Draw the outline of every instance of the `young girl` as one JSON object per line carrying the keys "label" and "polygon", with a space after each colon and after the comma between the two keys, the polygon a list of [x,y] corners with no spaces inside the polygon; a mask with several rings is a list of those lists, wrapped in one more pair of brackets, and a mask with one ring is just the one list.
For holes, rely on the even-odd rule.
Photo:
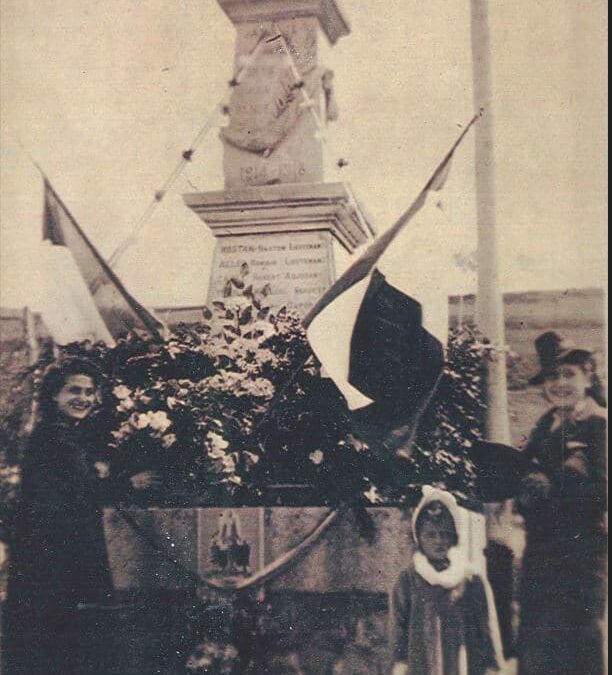
{"label": "young girl", "polygon": [[519,638],[519,671],[521,675],[573,675],[577,673],[600,675],[604,672],[602,636],[599,623],[603,618],[605,594],[603,578],[606,543],[604,520],[606,508],[606,420],[605,399],[591,350],[567,344],[557,333],[547,331],[534,343],[542,369],[530,382],[542,386],[543,395],[552,407],[536,424],[524,452],[534,463],[533,472],[524,480],[524,489],[516,504],[524,518],[527,540],[522,566],[521,623]]}
{"label": "young girl", "polygon": [[93,427],[88,424],[97,404],[102,375],[92,363],[79,359],[67,359],[49,367],[45,373],[39,389],[39,419],[30,437],[22,468],[22,484],[20,505],[15,524],[10,560],[6,613],[4,617],[4,666],[7,675],[79,675],[83,672],[78,663],[82,619],[77,608],[87,603],[102,603],[112,595],[112,586],[102,522],[103,501],[117,499],[131,491],[150,488],[157,479],[151,472],[143,472],[124,480],[101,476],[103,469],[96,461],[101,440]]}
{"label": "young girl", "polygon": [[481,675],[500,672],[501,664],[499,639],[494,610],[489,605],[486,581],[472,570],[459,547],[461,530],[457,503],[451,494],[425,486],[423,498],[413,515],[413,536],[418,549],[413,556],[413,566],[402,574],[394,590],[392,601],[391,643],[393,666],[392,675]]}

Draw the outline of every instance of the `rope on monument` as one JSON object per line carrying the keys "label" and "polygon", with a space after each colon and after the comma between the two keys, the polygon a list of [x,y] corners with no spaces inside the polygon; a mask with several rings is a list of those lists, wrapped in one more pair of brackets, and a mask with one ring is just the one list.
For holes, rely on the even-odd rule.
{"label": "rope on monument", "polygon": [[189,162],[191,162],[196,149],[208,133],[216,124],[219,115],[228,113],[229,97],[232,89],[240,84],[241,79],[263,44],[268,41],[267,34],[263,31],[255,46],[242,60],[240,66],[236,69],[232,78],[227,84],[227,91],[208,116],[187,150],[183,151],[180,158],[172,171],[162,185],[155,193],[151,201],[136,223],[131,232],[112,253],[107,262],[110,267],[115,267],[125,252],[137,242],[137,236],[146,225],[157,208]]}
{"label": "rope on monument", "polygon": [[[316,103],[307,92],[300,72],[286,40],[275,22],[273,25],[276,35],[267,42],[280,41],[281,48],[286,58],[294,80],[293,88],[300,91],[303,98],[302,107],[310,111],[317,128],[318,136],[331,156],[331,150],[326,128],[316,108]],[[362,205],[355,195],[349,183],[340,174],[341,169],[348,165],[348,161],[340,157],[335,164],[339,179],[348,194],[350,204],[362,227],[368,231],[373,238],[376,234],[376,230],[366,215]]]}
{"label": "rope on monument", "polygon": [[[246,577],[205,578],[184,565],[158,540],[148,534],[131,514],[119,505],[116,512],[132,530],[156,552],[162,556],[166,561],[171,563],[196,586],[203,586],[216,590],[244,590],[264,584],[284,572],[307,553],[323,535],[338,519],[343,509],[334,509],[327,513],[305,537],[298,544],[258,571]],[[174,547],[173,543],[169,544]]]}

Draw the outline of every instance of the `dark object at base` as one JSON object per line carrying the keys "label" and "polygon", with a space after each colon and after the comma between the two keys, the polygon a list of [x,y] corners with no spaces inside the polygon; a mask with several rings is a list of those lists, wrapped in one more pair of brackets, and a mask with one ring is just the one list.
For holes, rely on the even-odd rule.
{"label": "dark object at base", "polygon": [[499,624],[504,655],[506,659],[512,658],[515,654],[512,624],[512,605],[514,593],[513,561],[514,555],[511,549],[505,545],[495,541],[490,541],[485,550],[487,566],[487,575],[493,591]]}
{"label": "dark object at base", "polygon": [[474,497],[484,503],[503,502],[517,496],[521,490],[521,481],[533,468],[533,463],[519,451],[513,447],[502,444],[483,441],[476,441],[471,448],[466,449],[467,454],[474,464],[476,475],[475,493]]}

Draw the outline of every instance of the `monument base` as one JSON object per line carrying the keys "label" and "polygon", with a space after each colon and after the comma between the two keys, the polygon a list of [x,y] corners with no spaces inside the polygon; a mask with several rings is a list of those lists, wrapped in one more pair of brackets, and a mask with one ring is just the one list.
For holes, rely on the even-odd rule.
{"label": "monument base", "polygon": [[218,241],[215,251],[208,294],[208,302],[222,299],[232,293],[232,280],[248,278],[247,283],[267,297],[266,303],[272,307],[287,306],[305,314],[335,279],[332,242],[334,238],[350,253],[368,238],[353,208],[348,191],[343,183],[300,184],[296,183],[248,187],[235,190],[190,194],[184,196],[185,203],[208,225]]}
{"label": "monument base", "polygon": [[[254,573],[276,560],[306,537],[331,509],[316,507],[248,507],[231,509],[211,508],[129,509],[129,514],[142,534],[137,533],[115,509],[105,509],[105,527],[114,585],[119,592],[130,592],[146,589],[184,590],[193,586],[195,577],[209,578],[221,574],[211,549],[225,512],[233,511],[240,536],[250,546],[247,575]],[[385,593],[392,587],[400,572],[411,561],[413,546],[409,525],[403,512],[395,507],[377,507],[367,509],[374,523],[375,539],[373,545],[363,540],[354,516],[349,512],[344,514],[322,536],[307,553],[269,583],[270,589],[322,593],[333,591]],[[179,566],[151,548],[150,540],[158,541]]]}
{"label": "monument base", "polygon": [[[402,570],[410,563],[413,547],[405,514],[398,508],[368,508],[375,525],[375,540],[370,544],[361,538],[355,516],[346,511],[291,568],[264,584],[241,589],[215,588],[194,583],[195,579],[236,581],[238,577],[256,573],[302,541],[330,510],[322,508],[233,508],[237,536],[251,549],[242,571],[219,568],[226,564],[213,552],[215,541],[229,509],[213,508],[189,509],[130,509],[130,514],[146,537],[138,536],[113,508],[105,510],[105,528],[118,606],[106,609],[93,607],[82,615],[98,627],[96,643],[106,654],[111,634],[114,653],[108,653],[105,675],[149,675],[152,671],[167,675],[179,672],[189,660],[194,664],[205,649],[229,644],[237,649],[242,660],[250,663],[249,675],[279,675],[288,665],[298,663],[312,675],[327,675],[338,662],[352,663],[356,659],[365,659],[374,672],[386,668],[388,594]],[[147,540],[159,542],[168,555],[153,550]]]}

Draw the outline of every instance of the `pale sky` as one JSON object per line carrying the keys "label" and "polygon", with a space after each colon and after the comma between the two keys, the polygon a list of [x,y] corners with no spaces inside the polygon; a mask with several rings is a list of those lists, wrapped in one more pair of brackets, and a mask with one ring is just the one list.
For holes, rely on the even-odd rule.
{"label": "pale sky", "polygon": [[[45,169],[54,187],[105,257],[128,234],[224,92],[232,69],[234,27],[214,0],[104,0],[1,0],[0,305],[45,309],[49,286],[79,287],[80,280],[67,252],[41,245],[42,185],[19,140]],[[606,286],[607,248],[606,3],[602,0],[495,0],[491,5],[496,175],[501,277],[505,291],[600,287]],[[412,201],[473,111],[468,0],[343,0],[342,7],[353,32],[331,47],[321,38],[320,63],[333,69],[340,119],[329,127],[329,165],[341,156],[351,163],[343,173],[381,231],[390,225]],[[131,292],[149,306],[203,304],[214,242],[203,222],[183,205],[182,193],[222,189],[221,144],[215,128],[198,148],[193,161],[116,269]],[[441,199],[450,242],[467,254],[476,247],[472,134],[460,149]],[[454,270],[456,293],[474,291],[474,276]],[[339,270],[348,262],[341,256]]]}

